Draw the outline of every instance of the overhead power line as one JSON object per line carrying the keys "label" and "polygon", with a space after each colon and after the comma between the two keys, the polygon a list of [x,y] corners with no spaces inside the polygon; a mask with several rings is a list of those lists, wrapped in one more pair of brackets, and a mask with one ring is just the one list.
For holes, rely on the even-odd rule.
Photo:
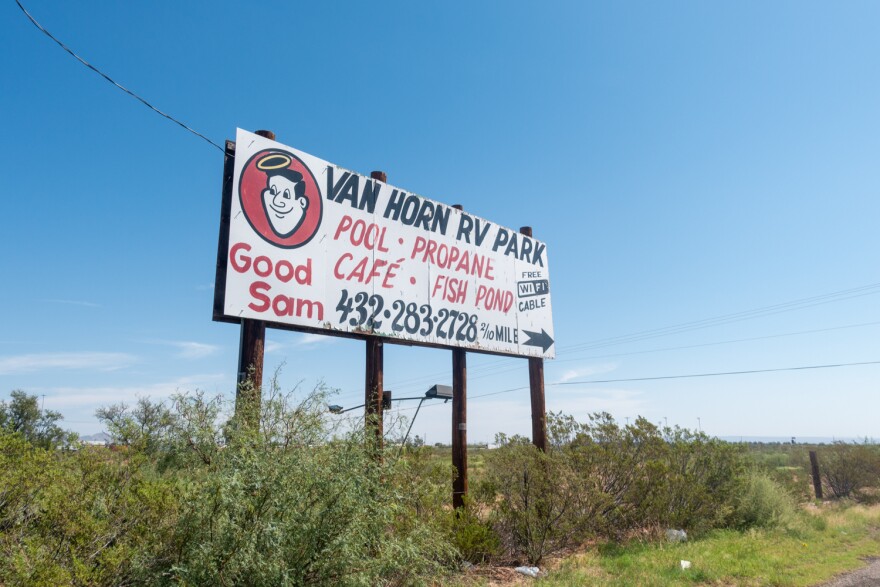
{"label": "overhead power line", "polygon": [[15,0],[16,4],[35,27],[55,42],[65,51],[82,64],[99,75],[107,81],[119,89],[137,100],[156,113],[178,125],[189,132],[195,135],[217,148],[222,152],[225,152],[223,147],[174,117],[158,109],[136,93],[123,86],[81,57],[51,33],[36,20],[26,9],[19,0]]}
{"label": "overhead power line", "polygon": [[[666,336],[782,313],[869,295],[880,294],[880,283],[872,283],[866,285],[790,301],[702,319],[675,324],[659,328],[565,346],[557,346],[560,357],[576,353]],[[500,358],[469,370],[469,374],[484,372],[505,373],[517,367],[510,367],[517,358]],[[393,387],[410,387],[422,381],[427,381],[448,374],[448,370],[436,373],[393,381]],[[555,362],[563,362],[593,358],[597,357],[559,359]],[[717,343],[708,343],[707,346]]]}
{"label": "overhead power line", "polygon": [[647,377],[637,378],[626,378],[599,380],[588,380],[559,382],[547,384],[556,386],[561,385],[593,384],[606,383],[631,382],[710,377],[740,375],[775,372],[809,370],[880,364],[880,361],[866,361],[860,362],[816,365],[780,368],[761,369],[721,372]]}
{"label": "overhead power line", "polygon": [[829,303],[880,293],[880,283],[874,283],[858,287],[762,307],[654,329],[573,345],[566,348],[558,354],[568,354],[578,350],[585,350],[644,340],[699,329],[767,316],[785,312],[808,308]]}
{"label": "overhead power line", "polygon": [[814,329],[751,337],[678,346],[666,347],[621,353],[612,353],[601,355],[595,355],[554,360],[554,364],[576,361],[580,361],[592,359],[609,358],[653,353],[674,350],[681,350],[755,341],[826,332],[870,326],[880,325],[880,320],[860,323],[844,325],[819,329]]}
{"label": "overhead power line", "polygon": [[[701,378],[721,376],[730,376],[776,372],[798,371],[872,365],[880,364],[880,360],[871,361],[829,364],[776,368],[704,373],[657,376],[634,378],[624,378],[597,380],[599,379],[547,383],[546,387],[568,385],[603,384],[625,382],[637,382],[694,378]],[[527,390],[530,386],[522,386],[488,393],[469,396],[469,400],[519,391]],[[397,412],[410,410],[414,408],[398,408]],[[430,404],[424,407],[430,407],[441,404]]]}

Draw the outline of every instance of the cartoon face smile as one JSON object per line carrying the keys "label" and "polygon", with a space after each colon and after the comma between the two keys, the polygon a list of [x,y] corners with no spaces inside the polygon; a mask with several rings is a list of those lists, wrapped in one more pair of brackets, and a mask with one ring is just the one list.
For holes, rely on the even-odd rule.
{"label": "cartoon face smile", "polygon": [[[268,178],[268,187],[262,193],[263,204],[266,214],[270,221],[273,230],[280,238],[285,238],[293,234],[301,224],[305,216],[305,211],[308,206],[308,200],[302,193],[304,189],[304,185],[301,180],[296,182],[282,175],[275,175]],[[297,194],[297,186],[302,186],[299,192]]]}
{"label": "cartoon face smile", "polygon": [[[263,207],[272,229],[279,238],[288,238],[302,225],[309,202],[305,195],[305,185],[302,174],[297,171],[284,167],[272,167],[268,165],[264,165],[267,169],[267,186],[262,192]],[[260,162],[269,164],[276,159],[282,159],[284,164],[290,162],[288,158],[278,155],[271,155]]]}

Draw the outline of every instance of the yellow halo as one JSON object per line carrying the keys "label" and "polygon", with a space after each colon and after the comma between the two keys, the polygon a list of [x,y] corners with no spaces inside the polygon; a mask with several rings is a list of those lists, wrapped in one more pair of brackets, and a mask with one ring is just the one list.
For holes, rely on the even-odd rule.
{"label": "yellow halo", "polygon": [[257,168],[264,171],[285,168],[289,166],[291,162],[291,158],[289,156],[279,153],[273,153],[264,157],[256,163]]}

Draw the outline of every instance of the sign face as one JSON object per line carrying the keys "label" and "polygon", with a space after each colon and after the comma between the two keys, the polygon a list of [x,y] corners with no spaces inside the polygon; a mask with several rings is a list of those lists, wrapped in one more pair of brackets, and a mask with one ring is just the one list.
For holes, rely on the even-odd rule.
{"label": "sign face", "polygon": [[283,328],[323,331],[327,334],[372,335],[403,343],[450,347],[510,355],[553,358],[555,354],[546,245],[540,241],[445,205],[350,171],[278,143],[238,129],[231,191],[224,200],[228,205],[228,234],[222,225],[215,299],[215,319],[236,321],[242,318],[262,320]]}

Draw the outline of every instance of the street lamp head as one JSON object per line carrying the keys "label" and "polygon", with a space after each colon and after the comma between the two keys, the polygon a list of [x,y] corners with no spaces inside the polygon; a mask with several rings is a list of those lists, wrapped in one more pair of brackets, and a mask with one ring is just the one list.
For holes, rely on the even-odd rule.
{"label": "street lamp head", "polygon": [[443,399],[448,400],[453,398],[453,391],[451,386],[437,384],[428,389],[425,395],[426,398],[432,398]]}
{"label": "street lamp head", "polygon": [[328,405],[328,411],[334,414],[338,414],[342,413],[343,409],[343,407],[339,405]]}

